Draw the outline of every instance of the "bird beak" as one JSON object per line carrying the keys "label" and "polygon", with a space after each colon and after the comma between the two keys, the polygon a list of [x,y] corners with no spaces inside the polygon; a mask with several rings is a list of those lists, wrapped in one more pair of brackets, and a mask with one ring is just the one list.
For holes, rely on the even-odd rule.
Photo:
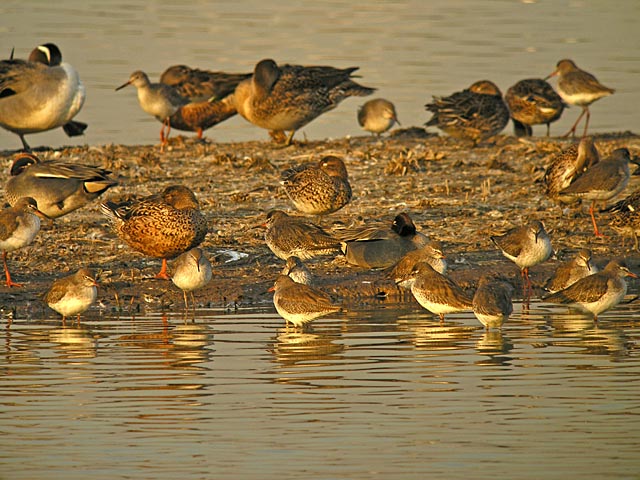
{"label": "bird beak", "polygon": [[544,79],[545,81],[551,78],[552,77],[556,76],[558,73],[558,71],[556,70],[550,74],[546,77]]}
{"label": "bird beak", "polygon": [[638,275],[630,271],[628,271],[627,274],[627,276],[634,278],[638,278]]}
{"label": "bird beak", "polygon": [[115,91],[118,91],[124,88],[129,85],[130,85],[131,81],[127,81],[127,82],[116,88]]}
{"label": "bird beak", "polygon": [[274,292],[275,290],[275,286],[270,287],[267,291],[270,292]]}

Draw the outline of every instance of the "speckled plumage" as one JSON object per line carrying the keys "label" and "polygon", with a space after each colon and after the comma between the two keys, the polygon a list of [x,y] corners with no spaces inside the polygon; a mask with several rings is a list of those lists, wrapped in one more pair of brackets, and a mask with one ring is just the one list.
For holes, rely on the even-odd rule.
{"label": "speckled plumage", "polygon": [[85,311],[97,300],[97,283],[94,275],[91,270],[84,268],[80,268],[75,274],[58,279],[54,281],[51,287],[45,295],[44,299],[47,305],[62,316],[63,322],[68,316],[79,315]]}
{"label": "speckled plumage", "polygon": [[272,59],[266,59],[257,63],[251,78],[243,81],[236,87],[235,96],[237,111],[244,118],[255,125],[272,131],[291,131],[286,143],[290,143],[296,131],[323,113],[333,109],[343,100],[350,96],[364,96],[372,94],[376,89],[364,87],[350,79],[357,67],[342,69],[326,66],[277,65]]}
{"label": "speckled plumage", "polygon": [[265,238],[266,243],[270,250],[278,257],[285,260],[292,255],[304,260],[317,256],[328,255],[333,255],[339,252],[340,246],[340,241],[330,235],[320,227],[302,218],[291,216],[280,210],[272,210],[267,214]]}
{"label": "speckled plumage", "polygon": [[331,313],[340,311],[342,307],[333,303],[329,295],[322,291],[304,284],[294,282],[288,275],[279,275],[271,291],[275,291],[273,299],[274,305],[277,311],[286,321],[298,326],[303,326],[317,318],[324,316]]}
{"label": "speckled plumage", "polygon": [[501,132],[509,121],[509,111],[503,99],[499,88],[492,82],[485,80],[473,83],[469,88],[446,97],[433,97],[433,102],[425,105],[426,109],[434,114],[426,124],[428,126],[435,126],[452,137],[470,140],[475,144],[494,136]]}
{"label": "speckled plumage", "polygon": [[551,198],[558,201],[573,201],[570,199],[563,199],[559,194],[587,170],[599,162],[600,156],[592,137],[583,137],[578,144],[572,145],[552,157],[548,166],[545,172],[544,181],[546,188],[546,194]]}
{"label": "speckled plumage", "polygon": [[391,270],[389,274],[392,279],[400,286],[409,290],[413,283],[413,279],[407,279],[417,264],[423,262],[429,263],[438,273],[446,274],[447,264],[441,243],[435,240],[429,240],[425,246],[407,253],[400,259]]}
{"label": "speckled plumage", "polygon": [[400,124],[396,112],[394,104],[386,99],[380,98],[376,98],[368,101],[359,108],[357,114],[357,119],[359,124],[363,129],[379,136],[388,130],[396,123]]}
{"label": "speckled plumage", "polygon": [[195,68],[191,68],[185,65],[175,65],[166,69],[162,74],[159,82],[173,87],[181,97],[188,99],[191,102],[201,102],[213,100],[218,101],[233,93],[240,82],[251,77],[252,73],[230,73],[215,71],[203,70]]}
{"label": "speckled plumage", "polygon": [[566,288],[582,278],[597,272],[598,268],[592,263],[592,254],[591,250],[585,248],[578,251],[574,257],[558,266],[552,277],[549,278],[545,285],[545,289],[552,293],[562,290]]}
{"label": "speckled plumage", "polygon": [[514,126],[515,136],[532,136],[532,125],[546,124],[548,137],[550,130],[550,124],[560,118],[566,105],[549,83],[542,79],[534,78],[521,80],[508,89],[505,95],[505,101],[509,109]]}
{"label": "speckled plumage", "polygon": [[326,156],[316,163],[302,165],[288,169],[282,173],[281,182],[287,195],[298,210],[306,214],[321,215],[336,212],[350,201],[352,193],[345,164],[342,159],[334,156]]}
{"label": "speckled plumage", "polygon": [[487,330],[491,328],[501,328],[503,324],[509,317],[513,311],[512,297],[514,288],[506,279],[499,275],[490,273],[482,276],[479,281],[477,289],[472,300],[472,307],[474,314],[479,321],[484,325]]}
{"label": "speckled plumage", "polygon": [[5,185],[5,198],[13,206],[22,197],[32,197],[37,201],[39,211],[49,218],[57,218],[67,214],[87,204],[118,183],[115,179],[110,177],[111,171],[99,167],[66,162],[56,160],[42,161],[35,155],[28,153],[20,153],[15,158],[10,171],[10,177]]}
{"label": "speckled plumage", "polygon": [[311,285],[313,282],[313,277],[311,273],[305,264],[296,256],[291,256],[286,259],[286,263],[281,273],[282,275],[286,275],[288,276],[297,283],[301,283],[307,285]]}
{"label": "speckled plumage", "polygon": [[198,138],[202,138],[203,132],[204,131],[233,116],[237,113],[233,96],[228,96],[220,100],[203,101],[188,103],[180,107],[169,119],[169,123],[172,128],[183,131],[192,131],[197,133]]}

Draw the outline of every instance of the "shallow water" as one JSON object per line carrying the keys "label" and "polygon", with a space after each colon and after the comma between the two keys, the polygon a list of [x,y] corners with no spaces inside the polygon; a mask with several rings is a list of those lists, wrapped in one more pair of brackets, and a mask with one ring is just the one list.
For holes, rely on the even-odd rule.
{"label": "shallow water", "polygon": [[[125,82],[133,70],[144,69],[155,81],[168,66],[177,64],[222,71],[249,72],[261,58],[271,57],[280,62],[360,67],[361,83],[378,88],[377,95],[394,101],[403,126],[422,125],[430,117],[423,106],[434,95],[447,95],[486,77],[496,82],[504,92],[519,79],[548,76],[561,58],[572,57],[579,66],[595,74],[603,84],[617,89],[616,94],[592,105],[592,132],[637,131],[640,121],[640,92],[637,87],[640,60],[637,21],[640,16],[640,2],[629,0],[614,3],[573,0],[551,2],[496,0],[366,2],[360,1],[300,2],[176,2],[139,0],[112,2],[61,0],[53,3],[44,1],[5,1],[0,4],[0,48],[6,58],[13,46],[17,57],[25,57],[37,44],[51,41],[60,45],[64,59],[77,68],[87,88],[87,100],[77,119],[91,124],[83,138],[67,139],[61,130],[29,136],[31,145],[108,144],[148,144],[157,142],[160,124],[140,110],[133,87],[115,93],[115,87]],[[318,139],[363,134],[356,122],[356,110],[365,100],[348,99],[335,110],[310,123],[297,136]],[[216,141],[268,140],[266,132],[236,117],[209,130],[206,135]],[[568,110],[552,129],[554,135],[562,135],[578,116],[579,108]],[[20,147],[17,136],[0,130],[0,150]],[[544,135],[544,127],[535,127],[534,134]]]}
{"label": "shallow water", "polygon": [[624,305],[602,316],[599,325],[562,307],[534,304],[525,312],[520,304],[502,331],[485,332],[471,314],[452,315],[443,326],[418,306],[381,304],[378,308],[357,310],[317,320],[308,334],[285,329],[282,319],[270,309],[229,312],[198,310],[196,322],[185,322],[181,312],[117,318],[91,310],[80,326],[61,327],[54,317],[15,321],[9,330],[3,329],[0,350],[2,404],[1,417],[0,479],[226,478],[432,478],[634,478],[640,469],[638,416],[640,383],[639,328],[635,311]]}

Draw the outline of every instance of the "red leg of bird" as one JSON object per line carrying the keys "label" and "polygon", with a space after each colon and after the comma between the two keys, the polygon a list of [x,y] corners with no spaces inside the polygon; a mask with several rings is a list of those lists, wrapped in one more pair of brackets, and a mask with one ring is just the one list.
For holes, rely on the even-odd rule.
{"label": "red leg of bird", "polygon": [[588,108],[589,107],[585,107],[584,111],[586,111],[586,120],[585,127],[583,135],[584,138],[587,134],[589,124],[590,116],[590,112]]}
{"label": "red leg of bird", "polygon": [[581,113],[576,121],[572,127],[567,133],[562,136],[566,137],[570,135],[575,136],[575,133],[577,126],[584,115],[588,110],[584,107]]}
{"label": "red leg of bird", "polygon": [[3,257],[5,276],[6,282],[5,282],[7,287],[20,287],[24,285],[17,283],[16,283],[11,280],[11,277],[8,269],[7,260],[7,252],[3,252]]}
{"label": "red leg of bird", "polygon": [[594,230],[594,235],[597,237],[604,237],[604,234],[600,233],[598,229],[594,214],[595,200],[591,203],[590,209],[590,213]]}
{"label": "red leg of bird", "polygon": [[167,261],[164,257],[162,260],[162,266],[160,272],[154,277],[160,279],[170,280],[170,277],[167,272]]}
{"label": "red leg of bird", "polygon": [[203,132],[202,128],[199,127],[197,130],[197,137],[200,141],[201,140],[203,136]]}

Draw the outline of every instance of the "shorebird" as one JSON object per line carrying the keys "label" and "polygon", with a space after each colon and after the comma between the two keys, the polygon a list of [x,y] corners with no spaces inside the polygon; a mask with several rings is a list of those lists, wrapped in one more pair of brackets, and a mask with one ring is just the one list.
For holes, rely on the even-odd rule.
{"label": "shorebird", "polygon": [[129,80],[114,90],[118,91],[129,85],[133,85],[137,90],[137,95],[140,107],[147,113],[153,116],[162,123],[160,133],[161,149],[168,143],[168,138],[171,128],[170,117],[176,113],[180,108],[188,103],[188,100],[180,96],[173,87],[160,83],[151,83],[146,73],[142,71],[138,70],[131,74]]}
{"label": "shorebird", "polygon": [[98,167],[54,160],[42,161],[36,156],[30,153],[20,153],[15,158],[10,171],[10,177],[5,185],[5,198],[13,206],[22,197],[30,197],[36,200],[39,211],[47,217],[53,219],[67,214],[91,202],[110,188],[118,184],[116,180],[110,177],[111,171]]}
{"label": "shorebird", "polygon": [[218,101],[232,94],[237,86],[240,82],[251,77],[252,73],[246,73],[240,74],[203,70],[189,67],[185,65],[175,65],[168,68],[161,74],[160,82],[173,87],[180,96],[192,102],[201,102],[214,100]]}
{"label": "shorebird", "polygon": [[623,277],[630,277],[637,278],[636,274],[630,271],[625,262],[619,259],[614,259],[609,262],[603,270],[583,278],[566,288],[542,299],[547,302],[554,303],[569,304],[593,315],[596,323],[598,319],[598,315],[620,303],[626,294],[627,290],[627,284]]}
{"label": "shorebird", "polygon": [[634,239],[634,249],[640,252],[638,237],[640,234],[640,189],[637,189],[623,199],[604,209],[611,214],[610,221],[610,225],[614,231],[621,235],[630,237]]}
{"label": "shorebird", "polygon": [[302,165],[285,170],[281,176],[281,182],[287,195],[293,203],[296,209],[306,214],[315,215],[322,215],[335,212],[351,201],[352,192],[346,167],[342,159],[335,156],[330,155],[322,158],[316,163]]}
{"label": "shorebird", "polygon": [[546,283],[544,288],[552,293],[562,290],[566,288],[582,278],[592,274],[598,272],[598,268],[592,262],[592,254],[591,250],[585,248],[578,251],[574,257],[560,265]]}
{"label": "shorebird", "polygon": [[342,241],[341,248],[347,262],[351,264],[366,268],[385,268],[393,265],[409,252],[425,246],[429,240],[427,236],[417,231],[415,224],[407,213],[403,212],[395,217],[390,229],[368,228],[358,231],[341,234]]}
{"label": "shorebird", "polygon": [[40,229],[40,216],[42,216],[37,207],[37,203],[33,198],[27,197],[23,197],[17,201],[15,205],[0,212],[0,250],[2,251],[5,276],[5,285],[8,287],[19,287],[23,284],[14,283],[11,278],[7,263],[7,253],[22,248],[31,244]]}
{"label": "shorebird", "polygon": [[194,291],[207,285],[212,280],[212,268],[209,261],[200,248],[195,247],[179,256],[175,261],[174,270],[171,279],[176,286],[183,291],[185,305],[185,309],[188,309],[187,292],[191,293],[192,304],[195,309],[195,304]]}
{"label": "shorebird", "polygon": [[200,211],[197,199],[191,190],[181,185],[168,186],[161,194],[137,200],[126,201],[121,203],[105,202],[100,205],[102,213],[107,216],[118,236],[132,248],[145,255],[162,259],[162,268],[155,278],[170,279],[167,270],[167,260],[175,257],[199,245],[204,240],[208,230],[207,220]]}
{"label": "shorebird", "polygon": [[284,144],[290,145],[295,132],[322,114],[333,109],[346,98],[352,96],[368,96],[376,90],[362,86],[352,80],[352,75],[359,67],[341,69],[325,66],[277,65],[273,59],[264,59],[257,63],[251,78],[243,81],[236,87],[235,96],[237,111],[244,118],[259,127],[278,132],[291,131]]}
{"label": "shorebird", "polygon": [[559,76],[558,85],[558,92],[562,99],[568,104],[582,107],[582,111],[578,118],[572,127],[564,136],[571,134],[575,135],[576,128],[582,118],[586,114],[586,122],[583,137],[587,134],[590,117],[589,105],[603,97],[613,94],[615,90],[602,85],[593,75],[581,69],[570,59],[563,59],[558,62],[555,70],[547,78],[555,76]]}
{"label": "shorebird", "polygon": [[413,284],[411,288],[411,292],[422,307],[439,316],[441,323],[444,322],[446,313],[453,313],[472,309],[472,300],[453,280],[446,276],[437,272],[429,263],[421,262],[415,266],[411,273],[407,275],[406,280],[413,280]]}
{"label": "shorebird", "polygon": [[360,126],[365,130],[379,136],[393,127],[394,123],[400,125],[396,112],[394,104],[387,100],[382,98],[379,98],[368,101],[359,108],[357,114],[357,119]]}
{"label": "shorebird", "polygon": [[492,274],[485,274],[480,278],[478,286],[472,301],[472,306],[474,314],[479,321],[484,325],[487,330],[491,328],[501,328],[503,324],[509,317],[513,311],[512,297],[514,289],[512,285],[504,278],[498,275]]}
{"label": "shorebird", "polygon": [[505,101],[509,109],[514,126],[515,135],[519,137],[532,135],[532,125],[546,124],[548,137],[550,133],[550,124],[560,118],[563,112],[565,105],[561,98],[550,85],[543,79],[534,78],[521,80],[508,89],[505,95]]}
{"label": "shorebird", "polygon": [[0,61],[0,127],[18,135],[25,150],[31,150],[23,135],[46,131],[62,127],[69,136],[79,135],[85,130],[86,124],[72,121],[82,107],[86,96],[85,89],[76,70],[69,64],[62,61],[62,56],[58,47],[53,42],[36,47],[31,53],[28,61],[17,59]]}
{"label": "shorebird", "polygon": [[429,240],[423,247],[406,253],[393,267],[390,271],[389,276],[400,286],[409,290],[413,284],[413,279],[405,279],[413,270],[418,263],[424,262],[428,263],[440,274],[446,274],[447,266],[446,258],[443,252],[442,246],[440,242],[435,240]]}
{"label": "shorebird", "polygon": [[559,196],[564,199],[570,201],[581,199],[591,200],[590,213],[594,229],[595,236],[604,236],[599,231],[595,219],[594,210],[596,202],[609,200],[624,190],[630,178],[629,164],[631,160],[629,150],[625,148],[620,148],[613,151],[610,156],[590,168],[567,187],[559,192]]}
{"label": "shorebird", "polygon": [[313,281],[313,278],[311,273],[305,264],[296,256],[291,256],[286,259],[286,263],[281,273],[282,275],[286,275],[288,276],[297,283],[299,283],[307,285],[311,285]]}
{"label": "shorebird", "polygon": [[196,132],[198,139],[202,139],[204,131],[233,116],[237,113],[234,100],[232,94],[220,100],[208,100],[188,103],[179,107],[177,111],[170,116],[169,121],[169,125],[176,130]]}
{"label": "shorebird", "polygon": [[94,303],[97,298],[97,283],[94,275],[88,268],[81,268],[75,274],[55,280],[49,291],[45,294],[44,299],[48,306],[61,315],[63,323],[68,316],[78,315],[78,322],[81,315],[84,312]]}
{"label": "shorebird", "polygon": [[492,82],[485,80],[473,83],[469,88],[446,97],[433,97],[433,102],[425,105],[426,109],[434,114],[426,124],[428,126],[435,126],[454,138],[467,139],[472,141],[474,145],[501,132],[509,121],[509,111],[503,100],[499,88]]}
{"label": "shorebird", "polygon": [[563,201],[559,195],[561,191],[568,187],[580,176],[591,167],[599,162],[600,156],[592,137],[582,137],[578,144],[574,144],[565,149],[551,158],[549,165],[545,172],[544,181],[546,188],[546,194],[551,198],[557,201]]}
{"label": "shorebird", "polygon": [[342,310],[341,306],[334,304],[329,295],[322,291],[304,284],[294,282],[288,275],[279,275],[276,280],[273,287],[268,290],[275,292],[273,299],[274,305],[278,313],[284,318],[287,323],[292,323],[295,327],[304,326],[315,319]]}
{"label": "shorebird", "polygon": [[302,218],[291,216],[280,210],[272,210],[267,214],[265,240],[269,249],[278,257],[284,260],[291,256],[296,256],[304,260],[317,256],[328,255],[334,255],[340,251],[340,241],[330,235],[320,227]]}
{"label": "shorebird", "polygon": [[502,252],[505,257],[512,261],[520,268],[523,281],[523,290],[525,297],[529,297],[532,290],[532,284],[529,275],[529,268],[545,261],[551,256],[552,252],[551,242],[542,222],[535,220],[523,226],[512,228],[502,235],[491,236],[490,239]]}

